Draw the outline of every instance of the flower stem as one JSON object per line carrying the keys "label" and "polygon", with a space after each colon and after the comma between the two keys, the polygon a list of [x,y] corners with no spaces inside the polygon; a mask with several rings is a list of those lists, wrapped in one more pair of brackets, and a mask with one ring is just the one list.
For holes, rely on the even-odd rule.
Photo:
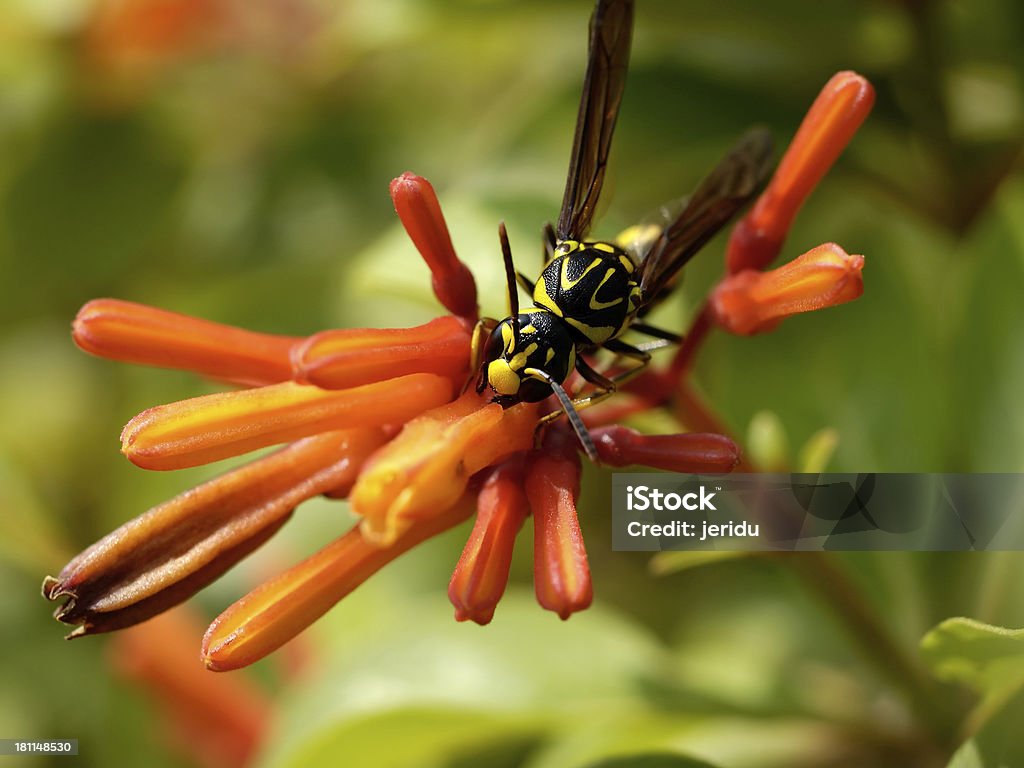
{"label": "flower stem", "polygon": [[710,302],[705,300],[692,322],[668,370],[669,374],[677,380],[681,380],[691,370],[694,358],[714,324]]}

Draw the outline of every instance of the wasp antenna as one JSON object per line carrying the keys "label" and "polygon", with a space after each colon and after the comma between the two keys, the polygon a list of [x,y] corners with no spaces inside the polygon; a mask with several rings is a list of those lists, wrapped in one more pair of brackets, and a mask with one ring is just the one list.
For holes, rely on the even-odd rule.
{"label": "wasp antenna", "polygon": [[527,375],[533,375],[543,379],[550,386],[589,459],[595,464],[600,464],[596,448],[590,434],[573,404],[572,400],[563,387],[548,374],[542,370],[535,368],[527,368],[522,372]]}
{"label": "wasp antenna", "polygon": [[510,245],[505,225],[503,221],[499,225],[499,238],[501,243],[507,286],[508,299],[513,337],[515,346],[519,346],[519,339],[518,324],[516,319],[519,313],[518,292],[515,272]]}

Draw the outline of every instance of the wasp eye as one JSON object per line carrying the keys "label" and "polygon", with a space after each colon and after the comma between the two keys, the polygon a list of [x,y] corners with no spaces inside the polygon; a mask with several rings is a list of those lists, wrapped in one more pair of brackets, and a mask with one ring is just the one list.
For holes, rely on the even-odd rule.
{"label": "wasp eye", "polygon": [[483,359],[488,362],[495,360],[502,356],[507,350],[505,335],[502,331],[503,326],[507,326],[508,320],[501,322],[489,335],[484,347],[483,354]]}

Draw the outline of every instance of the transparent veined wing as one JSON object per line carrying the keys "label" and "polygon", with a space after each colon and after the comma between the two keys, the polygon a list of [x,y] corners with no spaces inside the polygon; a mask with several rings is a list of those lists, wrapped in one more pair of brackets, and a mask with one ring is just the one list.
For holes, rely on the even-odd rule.
{"label": "transparent veined wing", "polygon": [[590,228],[603,182],[613,133],[623,95],[631,44],[633,21],[633,0],[600,0],[591,19],[588,60],[564,195],[556,230],[557,240],[583,240]]}
{"label": "transparent veined wing", "polygon": [[641,301],[645,305],[654,301],[683,266],[762,189],[771,171],[772,142],[770,134],[764,129],[756,128],[747,132],[723,159],[699,185],[674,221],[667,225],[653,242],[641,261],[640,271]]}

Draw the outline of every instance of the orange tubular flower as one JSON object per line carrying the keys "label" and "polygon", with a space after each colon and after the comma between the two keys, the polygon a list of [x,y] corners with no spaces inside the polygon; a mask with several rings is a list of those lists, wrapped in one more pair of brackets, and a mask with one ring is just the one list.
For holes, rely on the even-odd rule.
{"label": "orange tubular flower", "polygon": [[303,440],[253,463],[227,473],[154,508],[122,526],[74,558],[56,578],[47,578],[43,586],[44,595],[51,600],[68,598],[54,615],[64,623],[81,625],[69,635],[75,637],[123,628],[146,620],[195,594],[264,542],[284,524],[296,505],[319,494],[350,486],[367,455],[386,440],[384,431],[371,429],[329,433]]}
{"label": "orange tubular flower", "polygon": [[400,435],[385,448],[375,454],[363,471],[352,493],[352,510],[363,517],[362,532],[370,540],[389,545],[415,523],[451,506],[464,491],[472,475],[482,469],[532,445],[537,408],[527,403],[506,410],[471,391],[453,402],[428,412],[408,423]]}
{"label": "orange tubular flower", "polygon": [[470,336],[464,325],[453,316],[439,318],[418,327],[407,329],[330,330],[315,334],[294,347],[293,362],[296,379],[326,389],[341,389],[414,373],[431,373],[450,376],[457,373],[462,381],[468,373],[468,354]]}
{"label": "orange tubular flower", "polygon": [[565,621],[573,613],[589,608],[593,598],[592,582],[584,543],[575,507],[579,496],[581,468],[575,436],[566,429],[549,429],[543,448],[530,456],[526,477],[526,491],[534,517],[534,580],[537,599],[541,606],[556,613]]}
{"label": "orange tubular flower", "polygon": [[727,249],[727,267],[730,275],[746,269],[763,269],[779,254],[793,220],[807,197],[839,156],[869,113],[874,103],[874,89],[868,81],[857,73],[845,71],[833,76],[822,90],[807,114],[767,187],[752,209],[733,229]]}
{"label": "orange tubular flower", "polygon": [[287,381],[292,378],[291,348],[301,340],[293,337],[257,333],[135,303],[113,299],[96,299],[84,305],[73,322],[72,338],[81,349],[97,356],[134,363],[189,370],[220,380],[243,385],[259,385]]}
{"label": "orange tubular flower", "polygon": [[330,391],[290,382],[236,392],[214,394],[149,409],[131,420],[122,431],[122,452],[134,463],[142,468],[164,470],[195,466],[328,430],[375,426],[404,421],[422,411],[448,401],[452,392],[452,379],[431,374],[411,374],[350,389]]}
{"label": "orange tubular flower", "polygon": [[449,586],[449,597],[455,608],[455,616],[458,621],[470,620],[484,626],[492,620],[495,609],[507,586],[515,538],[529,513],[529,505],[523,490],[523,463],[521,459],[500,464],[486,479],[478,497],[476,522],[451,579]]}
{"label": "orange tubular flower", "polygon": [[409,236],[430,268],[432,275],[432,287],[439,300],[455,316],[467,320],[470,324],[475,323],[479,315],[475,281],[468,267],[457,258],[438,200],[432,186],[426,179],[408,172],[391,181],[390,190],[394,206]]}
{"label": "orange tubular flower", "polygon": [[203,639],[202,658],[208,668],[215,671],[235,669],[253,663],[290,640],[383,566],[414,546],[456,525],[469,517],[473,509],[473,498],[468,495],[450,507],[412,525],[389,545],[383,547],[366,539],[357,527],[307,559],[258,588],[231,606],[212,623]]}
{"label": "orange tubular flower", "polygon": [[[109,298],[88,303],[75,321],[74,340],[87,352],[120,360],[183,369],[254,388],[199,397],[150,409],[131,420],[122,433],[124,455],[143,468],[165,470],[205,463],[279,443],[296,442],[151,510],[93,545],[43,584],[48,599],[67,599],[56,617],[80,625],[72,636],[115,629],[145,620],[197,591],[262,543],[287,520],[295,506],[311,496],[347,497],[362,521],[345,535],[234,603],[210,627],[203,641],[202,659],[211,670],[236,669],[281,647],[392,559],[477,513],[477,519],[448,587],[458,620],[488,624],[506,587],[515,536],[529,513],[534,515],[534,580],[538,602],[564,619],[592,604],[593,590],[577,509],[581,472],[579,440],[564,423],[548,423],[536,448],[543,403],[503,407],[471,389],[458,396],[468,378],[471,327],[478,315],[474,277],[455,254],[436,195],[427,181],[407,172],[392,182],[391,193],[399,218],[432,272],[434,293],[451,314],[410,329],[328,330],[302,339],[254,333]],[[600,405],[586,413],[599,461],[615,467],[638,464],[693,473],[729,472],[741,459],[737,448],[693,393],[688,361],[715,320],[734,333],[762,332],[789,314],[841,303],[860,295],[863,259],[826,244],[769,273],[749,269],[773,257],[796,210],[870,108],[871,88],[858,76],[843,72],[826,87],[767,191],[732,239],[729,276],[714,292],[672,366],[639,376],[630,384],[635,410],[667,403],[665,393],[680,393],[676,412],[693,414],[702,433],[650,436],[610,424],[606,414],[627,415],[631,410]]]}
{"label": "orange tubular flower", "polygon": [[747,335],[773,329],[781,319],[795,314],[837,305],[853,300],[863,293],[862,269],[864,256],[848,254],[835,243],[827,243],[811,250],[786,265],[768,272],[744,270],[722,281],[712,295],[711,304],[720,325],[732,333]]}

